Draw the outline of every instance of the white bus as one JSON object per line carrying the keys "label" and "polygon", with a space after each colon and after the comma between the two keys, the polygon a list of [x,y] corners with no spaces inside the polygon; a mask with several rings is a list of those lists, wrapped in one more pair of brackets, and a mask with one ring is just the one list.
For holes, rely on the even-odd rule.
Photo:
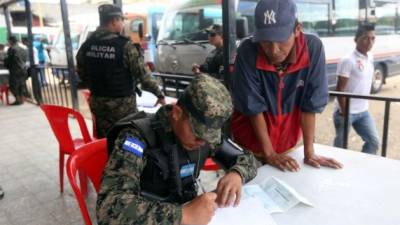
{"label": "white bus", "polygon": [[[354,35],[360,23],[375,23],[377,37],[373,52],[375,59],[375,76],[372,88],[373,93],[379,92],[386,77],[400,73],[400,38],[399,34],[400,29],[399,0],[293,0],[297,3],[299,21],[303,23],[304,32],[317,34],[324,43],[326,53],[328,82],[330,89],[334,89],[336,85],[336,66],[340,58],[355,48]],[[221,0],[187,0],[173,5],[165,12],[159,33],[156,63],[156,69],[159,74],[191,75],[191,66],[193,62],[202,63],[212,48],[207,42],[207,37],[202,30],[213,23],[222,24],[222,13]],[[258,0],[236,0],[236,16],[247,19],[250,35],[254,30],[254,10]]]}

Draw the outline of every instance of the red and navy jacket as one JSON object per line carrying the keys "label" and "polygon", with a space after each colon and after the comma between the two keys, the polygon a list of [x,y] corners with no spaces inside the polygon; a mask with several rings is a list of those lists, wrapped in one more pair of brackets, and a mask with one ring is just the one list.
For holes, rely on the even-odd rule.
{"label": "red and navy jacket", "polygon": [[256,153],[261,153],[262,149],[260,144],[254,133],[248,116],[264,113],[269,135],[274,149],[278,154],[284,152],[295,146],[301,136],[301,112],[319,113],[322,112],[328,101],[328,91],[327,80],[325,70],[325,57],[323,45],[319,38],[315,36],[301,33],[295,40],[296,54],[296,62],[289,65],[286,73],[279,73],[273,65],[269,64],[265,54],[258,43],[253,43],[251,39],[245,40],[238,49],[235,64],[235,72],[232,78],[232,96],[235,109],[231,123],[231,131],[235,141],[244,147]]}

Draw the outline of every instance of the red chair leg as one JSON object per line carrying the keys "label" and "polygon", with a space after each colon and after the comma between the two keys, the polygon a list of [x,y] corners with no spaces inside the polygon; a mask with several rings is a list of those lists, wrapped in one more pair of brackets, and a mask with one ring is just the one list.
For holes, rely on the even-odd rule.
{"label": "red chair leg", "polygon": [[10,105],[9,101],[9,97],[8,88],[7,88],[5,93],[6,99],[6,104],[9,105]]}
{"label": "red chair leg", "polygon": [[63,186],[64,170],[64,153],[61,151],[59,151],[59,156],[60,154],[59,161],[59,171],[60,187],[60,192],[63,193]]}
{"label": "red chair leg", "polygon": [[85,174],[81,171],[79,171],[79,175],[80,183],[81,191],[83,195],[84,196],[86,197],[88,193],[87,182],[87,178]]}

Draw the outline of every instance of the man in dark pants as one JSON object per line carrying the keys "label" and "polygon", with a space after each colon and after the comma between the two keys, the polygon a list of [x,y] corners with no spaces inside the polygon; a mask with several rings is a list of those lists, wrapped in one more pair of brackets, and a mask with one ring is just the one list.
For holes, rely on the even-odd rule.
{"label": "man in dark pants", "polygon": [[[239,204],[242,185],[256,176],[256,160],[250,152],[240,149],[229,141],[221,139],[221,127],[232,112],[232,106],[230,94],[221,82],[207,75],[201,74],[194,78],[178,101],[176,105],[166,105],[161,107],[154,116],[138,118],[137,114],[125,118],[117,123],[108,134],[109,159],[105,167],[97,203],[97,220],[99,225],[114,224],[128,224],[132,225],[153,224],[171,225],[186,224],[192,224],[205,225],[210,221],[217,207],[225,207]],[[211,156],[220,163],[227,172],[219,181],[215,192],[205,193],[197,196],[198,187],[201,187],[200,181],[197,179],[206,159]]]}
{"label": "man in dark pants", "polygon": [[215,47],[215,48],[206,59],[204,63],[200,65],[194,63],[192,66],[192,71],[196,74],[202,73],[206,73],[218,79],[223,80],[223,48],[222,25],[215,24],[205,30],[208,34],[209,43]]}
{"label": "man in dark pants", "polygon": [[24,98],[27,94],[27,89],[25,81],[26,81],[27,77],[26,65],[27,55],[26,51],[18,45],[18,42],[15,36],[11,36],[7,39],[10,46],[7,52],[6,58],[4,60],[4,66],[8,69],[10,74],[9,79],[9,85],[11,93],[13,94],[16,100],[10,105],[20,105],[24,103]]}
{"label": "man in dark pants", "polygon": [[105,136],[114,123],[126,116],[137,111],[135,89],[140,82],[142,89],[153,93],[158,99],[156,104],[165,104],[165,99],[159,88],[157,83],[153,81],[145,67],[141,51],[140,46],[134,45],[128,38],[121,35],[124,23],[124,18],[121,9],[114,5],[107,4],[99,6],[100,25],[97,29],[81,47],[78,52],[77,57],[77,61],[78,73],[84,85],[89,87],[92,95],[90,101],[90,108],[96,119],[97,137],[101,138]]}
{"label": "man in dark pants", "polygon": [[257,5],[255,11],[255,25],[256,29],[252,39],[244,40],[238,49],[235,65],[235,73],[232,78],[232,94],[235,111],[232,117],[231,130],[235,141],[250,150],[263,161],[284,171],[298,171],[300,167],[296,160],[286,154],[291,149],[296,146],[299,139],[303,134],[304,150],[304,162],[314,167],[326,166],[334,168],[342,168],[341,164],[333,159],[318,155],[314,152],[315,114],[322,112],[328,101],[328,91],[325,70],[325,58],[323,45],[316,36],[302,33],[302,28],[296,17],[296,4],[291,0],[260,0]]}

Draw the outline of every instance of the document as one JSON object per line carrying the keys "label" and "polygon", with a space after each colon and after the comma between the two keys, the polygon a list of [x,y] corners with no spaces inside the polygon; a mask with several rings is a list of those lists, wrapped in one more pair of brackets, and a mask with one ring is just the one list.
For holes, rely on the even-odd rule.
{"label": "document", "polygon": [[242,198],[241,202],[237,207],[219,208],[217,209],[215,214],[211,221],[208,225],[277,225],[273,219],[265,210],[262,203],[259,199],[251,197],[246,198]]}
{"label": "document", "polygon": [[269,214],[276,213],[281,213],[286,211],[298,204],[301,203],[311,206],[313,205],[305,198],[298,193],[292,188],[283,182],[276,178],[271,177],[264,180],[261,184],[245,185],[243,188],[242,199],[251,198],[255,198],[259,199],[262,203],[264,208]]}

